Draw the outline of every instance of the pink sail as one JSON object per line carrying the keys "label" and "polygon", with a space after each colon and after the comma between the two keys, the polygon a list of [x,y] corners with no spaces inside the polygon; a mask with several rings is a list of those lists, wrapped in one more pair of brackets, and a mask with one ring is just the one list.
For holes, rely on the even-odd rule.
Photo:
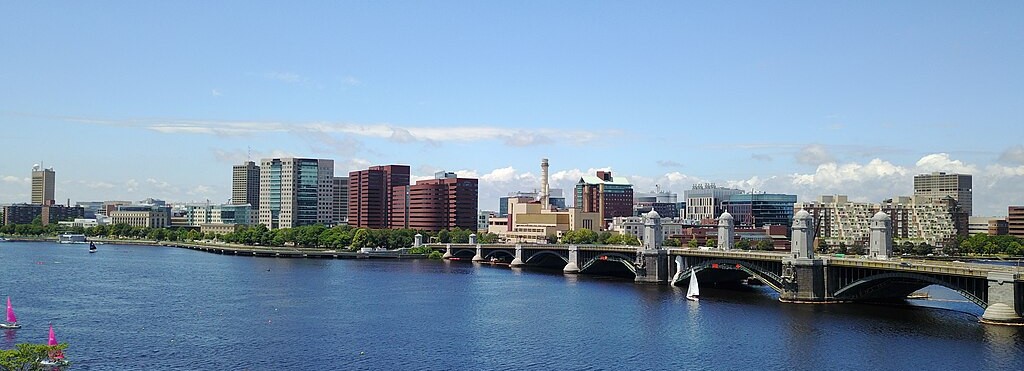
{"label": "pink sail", "polygon": [[58,343],[55,337],[55,334],[52,325],[52,323],[49,328],[49,334],[48,341],[47,345],[51,346],[55,346],[59,344]]}
{"label": "pink sail", "polygon": [[13,310],[10,299],[8,296],[7,301],[7,309],[6,314],[8,323],[16,323],[17,319]]}

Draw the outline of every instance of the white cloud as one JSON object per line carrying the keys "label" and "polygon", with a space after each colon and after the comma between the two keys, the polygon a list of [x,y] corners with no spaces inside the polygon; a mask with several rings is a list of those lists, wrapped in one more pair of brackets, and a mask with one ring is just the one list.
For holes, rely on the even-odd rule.
{"label": "white cloud", "polygon": [[3,182],[7,183],[18,184],[31,184],[31,179],[29,178],[24,178],[15,176],[7,175],[2,178]]}
{"label": "white cloud", "polygon": [[921,158],[916,164],[918,172],[942,172],[957,173],[974,174],[978,173],[978,169],[972,165],[968,165],[959,160],[952,160],[947,153],[936,153],[927,155]]}
{"label": "white cloud", "polygon": [[303,83],[308,82],[308,79],[296,73],[292,72],[279,72],[275,71],[264,74],[264,77],[268,79],[292,84]]}
{"label": "white cloud", "polygon": [[795,159],[799,163],[810,165],[819,165],[834,162],[833,156],[828,151],[825,147],[819,144],[813,144],[804,147],[795,155]]}
{"label": "white cloud", "polygon": [[389,124],[364,124],[322,121],[301,123],[238,121],[189,120],[173,119],[162,120],[152,119],[116,120],[81,118],[60,118],[72,122],[124,127],[139,127],[165,134],[182,134],[234,136],[287,132],[298,135],[312,135],[324,137],[334,134],[345,134],[363,137],[385,139],[401,143],[416,142],[460,142],[499,141],[507,145],[519,147],[561,142],[576,144],[587,144],[603,137],[617,135],[614,131],[599,132],[548,128],[542,128],[527,130],[515,130],[494,126],[439,126],[429,127],[401,126]]}
{"label": "white cloud", "polygon": [[1013,147],[1009,148],[1000,155],[999,160],[1008,163],[1020,165],[1024,165],[1024,146],[1018,145]]}
{"label": "white cloud", "polygon": [[211,95],[214,97],[219,97],[223,95],[218,89],[212,89],[211,91]]}

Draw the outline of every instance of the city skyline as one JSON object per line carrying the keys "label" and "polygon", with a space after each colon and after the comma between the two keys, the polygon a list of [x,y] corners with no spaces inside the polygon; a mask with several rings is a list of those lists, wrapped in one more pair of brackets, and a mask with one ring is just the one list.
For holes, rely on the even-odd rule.
{"label": "city skyline", "polygon": [[870,202],[913,194],[913,175],[939,171],[973,175],[974,216],[1006,215],[1006,206],[1024,204],[1024,146],[1019,144],[1024,80],[1024,33],[1018,21],[1024,6],[1011,1],[986,5],[914,2],[888,5],[882,13],[876,4],[821,4],[813,9],[788,4],[652,4],[648,7],[611,3],[513,4],[438,3],[391,6],[384,4],[337,4],[247,8],[197,2],[170,4],[122,4],[114,9],[85,4],[2,4],[0,30],[7,36],[9,57],[0,61],[0,119],[7,145],[0,169],[0,203],[30,202],[32,165],[41,163],[56,170],[56,202],[161,199],[178,202],[230,200],[232,166],[275,156],[334,159],[336,177],[375,165],[410,164],[413,183],[444,169],[480,181],[480,210],[498,210],[497,199],[511,192],[539,189],[540,158],[550,158],[552,188],[573,189],[578,178],[604,169],[629,180],[637,193],[660,188],[681,194],[693,184],[709,182],[740,189],[795,194],[800,202],[835,193]]}

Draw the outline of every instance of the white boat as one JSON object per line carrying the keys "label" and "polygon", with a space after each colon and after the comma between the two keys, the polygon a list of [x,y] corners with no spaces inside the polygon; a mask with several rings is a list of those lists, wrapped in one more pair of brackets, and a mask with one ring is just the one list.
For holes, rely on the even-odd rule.
{"label": "white boat", "polygon": [[17,319],[14,312],[11,304],[10,297],[7,298],[6,317],[6,322],[0,324],[0,329],[17,329],[21,328],[21,325],[17,323]]}
{"label": "white boat", "polygon": [[87,243],[85,234],[76,234],[66,233],[59,235],[58,242],[64,244],[82,244]]}
{"label": "white boat", "polygon": [[699,288],[697,280],[695,273],[695,268],[691,272],[691,276],[689,281],[689,285],[686,297],[689,300],[698,301],[699,293]]}

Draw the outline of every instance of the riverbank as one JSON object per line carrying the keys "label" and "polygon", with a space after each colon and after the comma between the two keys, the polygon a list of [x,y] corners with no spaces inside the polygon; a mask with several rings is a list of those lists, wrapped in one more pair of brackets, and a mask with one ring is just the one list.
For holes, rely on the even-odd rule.
{"label": "riverbank", "polygon": [[[265,247],[218,243],[170,241],[140,240],[129,239],[92,238],[88,241],[104,244],[174,247],[224,255],[288,258],[337,259],[428,259],[428,254],[413,254],[398,250],[359,252],[330,250],[324,249],[310,249],[290,247]],[[57,237],[40,237],[36,238],[14,237],[9,237],[8,241],[29,242],[57,242]]]}

